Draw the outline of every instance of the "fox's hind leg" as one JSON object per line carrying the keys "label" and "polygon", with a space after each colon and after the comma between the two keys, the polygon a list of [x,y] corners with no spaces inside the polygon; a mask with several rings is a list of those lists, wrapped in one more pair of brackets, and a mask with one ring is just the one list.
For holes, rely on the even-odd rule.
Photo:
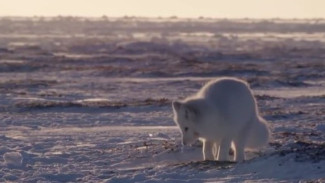
{"label": "fox's hind leg", "polygon": [[218,159],[216,160],[221,161],[229,161],[229,152],[231,145],[231,140],[226,138],[221,141],[219,150]]}
{"label": "fox's hind leg", "polygon": [[203,142],[203,156],[204,160],[214,160],[213,151],[214,143],[210,141],[206,140],[204,141]]}
{"label": "fox's hind leg", "polygon": [[241,136],[238,136],[234,141],[235,150],[234,153],[234,161],[239,162],[241,162],[245,160],[244,146],[244,142],[245,142],[243,138],[245,137]]}

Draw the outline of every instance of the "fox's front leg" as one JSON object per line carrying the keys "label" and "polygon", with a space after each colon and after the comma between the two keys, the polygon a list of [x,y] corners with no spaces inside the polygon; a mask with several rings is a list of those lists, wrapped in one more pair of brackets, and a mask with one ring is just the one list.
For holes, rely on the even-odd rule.
{"label": "fox's front leg", "polygon": [[203,156],[204,160],[214,160],[213,149],[214,143],[210,141],[206,140],[204,141],[203,142]]}
{"label": "fox's front leg", "polygon": [[218,156],[220,147],[220,144],[217,142],[215,142],[213,146],[213,150],[214,160],[218,160]]}

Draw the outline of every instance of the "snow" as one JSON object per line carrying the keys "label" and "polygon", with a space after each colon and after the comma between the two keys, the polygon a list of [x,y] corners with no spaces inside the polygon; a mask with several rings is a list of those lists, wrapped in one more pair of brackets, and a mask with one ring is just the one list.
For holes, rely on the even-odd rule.
{"label": "snow", "polygon": [[22,165],[23,159],[22,155],[18,152],[7,152],[3,155],[3,159],[6,166],[11,167],[21,167]]}
{"label": "snow", "polygon": [[[0,19],[0,37],[0,155],[2,159],[0,163],[0,182],[183,182],[273,182],[324,181],[325,155],[324,141],[325,121],[325,52],[324,21],[306,20],[260,20],[168,19],[116,18],[107,20],[78,18],[47,18],[42,20],[35,18]],[[259,152],[247,152],[248,160],[242,163],[202,161],[201,143],[189,147],[181,145],[181,133],[173,121],[171,102],[176,99],[181,99],[194,93],[206,82],[218,76],[232,76],[247,80],[252,88],[262,115],[269,123],[272,133],[272,140],[266,148]]]}

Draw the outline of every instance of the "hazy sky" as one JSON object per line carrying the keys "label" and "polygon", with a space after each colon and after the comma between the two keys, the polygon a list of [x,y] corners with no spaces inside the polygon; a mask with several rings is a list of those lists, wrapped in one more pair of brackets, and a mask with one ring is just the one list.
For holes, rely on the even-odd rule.
{"label": "hazy sky", "polygon": [[111,16],[125,16],[123,15],[152,17],[163,16],[162,17],[175,15],[181,17],[199,17],[197,16],[213,17],[244,18],[242,17],[255,18],[308,18],[321,17],[325,18],[325,0],[158,0],[74,0],[0,0],[0,16],[50,16],[62,15],[85,16],[100,16],[104,15]]}

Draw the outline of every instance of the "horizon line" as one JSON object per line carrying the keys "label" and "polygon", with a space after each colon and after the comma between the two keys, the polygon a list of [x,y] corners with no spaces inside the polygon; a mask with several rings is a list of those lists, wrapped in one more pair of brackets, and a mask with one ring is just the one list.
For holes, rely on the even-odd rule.
{"label": "horizon line", "polygon": [[66,18],[70,17],[75,18],[87,18],[91,19],[94,18],[98,19],[99,18],[118,19],[130,19],[134,18],[151,19],[203,19],[207,19],[224,20],[228,20],[226,19],[233,20],[325,20],[325,17],[305,17],[307,18],[299,17],[263,17],[259,18],[255,17],[222,17],[202,16],[197,16],[189,17],[173,15],[169,16],[141,16],[131,15],[113,16],[105,15],[95,16],[75,15],[63,15],[57,14],[59,15],[25,15],[27,16],[21,15],[0,15],[0,18],[52,18],[57,18],[62,17]]}

